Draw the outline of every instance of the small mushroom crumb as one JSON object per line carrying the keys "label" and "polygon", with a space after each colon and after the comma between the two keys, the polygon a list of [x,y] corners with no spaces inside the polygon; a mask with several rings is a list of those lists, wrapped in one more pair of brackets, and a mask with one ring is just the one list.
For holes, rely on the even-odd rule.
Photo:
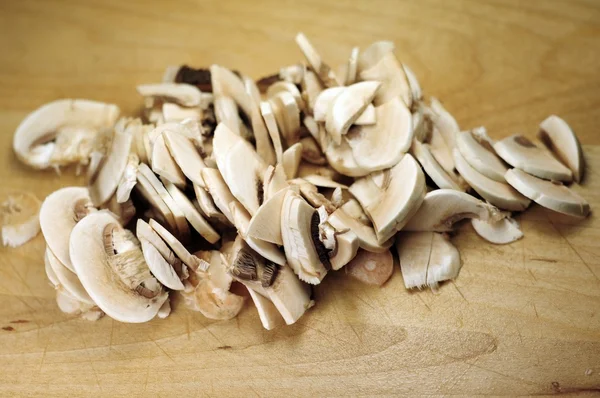
{"label": "small mushroom crumb", "polygon": [[[581,144],[565,120],[553,114],[540,123],[537,143],[529,137],[516,134],[495,142],[482,125],[463,129],[438,98],[424,98],[417,72],[396,57],[394,43],[380,40],[363,49],[352,47],[349,58],[338,68],[302,32],[296,36],[298,64],[275,65],[257,82],[244,73],[216,64],[200,66],[168,65],[159,81],[136,86],[142,106],[138,115],[122,116],[118,105],[82,99],[61,99],[42,106],[27,116],[14,132],[13,149],[19,161],[35,169],[87,168],[87,187],[64,187],[48,195],[42,203],[31,193],[11,192],[0,199],[1,243],[18,247],[42,232],[45,243],[44,270],[54,290],[57,306],[65,315],[97,322],[105,315],[121,322],[139,323],[169,317],[180,297],[186,307],[210,319],[225,321],[235,318],[251,300],[265,330],[296,323],[314,304],[312,287],[343,267],[346,277],[381,288],[394,272],[393,244],[406,289],[436,289],[440,283],[457,278],[463,263],[458,249],[450,240],[462,219],[469,219],[482,244],[510,244],[525,237],[513,212],[524,212],[533,201],[548,209],[582,219],[592,211],[588,202],[566,184],[580,183],[586,168]],[[3,331],[15,331],[14,326],[3,326]],[[9,323],[22,324],[30,321],[19,319]],[[558,381],[551,388],[562,391]]]}

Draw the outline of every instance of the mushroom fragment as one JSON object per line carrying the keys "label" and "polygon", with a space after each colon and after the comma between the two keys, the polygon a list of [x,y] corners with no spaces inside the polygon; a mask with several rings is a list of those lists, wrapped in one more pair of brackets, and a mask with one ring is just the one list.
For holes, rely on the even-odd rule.
{"label": "mushroom fragment", "polygon": [[300,163],[302,159],[303,149],[303,144],[298,142],[287,149],[283,154],[282,158],[282,162],[283,168],[288,179],[292,179],[296,177]]}
{"label": "mushroom fragment", "polygon": [[119,182],[115,195],[118,203],[123,203],[128,201],[130,197],[131,192],[135,186],[137,182],[137,172],[140,161],[136,154],[130,154],[128,158],[128,162]]}
{"label": "mushroom fragment", "polygon": [[574,181],[578,183],[582,180],[585,165],[581,146],[575,134],[566,122],[556,115],[551,115],[540,124],[540,129],[538,136],[548,149],[554,153],[572,172]]}
{"label": "mushroom fragment", "polygon": [[272,106],[270,102],[260,102],[260,111],[272,142],[274,147],[277,163],[282,164],[283,160],[282,156],[283,154],[283,147],[279,131]]}
{"label": "mushroom fragment", "polygon": [[277,326],[279,322],[282,318],[276,307],[274,305],[268,298],[258,293],[254,290],[250,288],[247,288],[251,298],[257,309],[261,323],[266,330],[273,330]]}
{"label": "mushroom fragment", "polygon": [[411,148],[411,153],[419,162],[425,172],[437,186],[439,189],[453,189],[459,191],[465,190],[454,180],[453,175],[448,174],[435,158],[432,154],[428,144],[424,144],[414,138]]}
{"label": "mushroom fragment", "polygon": [[[181,187],[185,187],[186,183],[185,175],[174,158],[171,154],[166,144],[164,134],[160,133],[156,138],[153,145],[151,159],[152,171],[168,181],[169,181]],[[180,163],[184,163],[183,159]]]}
{"label": "mushroom fragment", "polygon": [[281,228],[281,223],[275,221],[281,219],[283,201],[288,189],[282,189],[276,193],[262,204],[252,218],[248,227],[247,234],[251,237],[273,243],[281,246],[283,243]]}
{"label": "mushroom fragment", "polygon": [[35,195],[25,192],[11,192],[6,196],[4,200],[0,205],[0,223],[1,227],[0,234],[2,238],[2,243],[4,246],[17,247],[27,242],[35,237],[40,231],[39,213],[41,204],[39,200]]}
{"label": "mushroom fragment", "polygon": [[95,304],[81,283],[77,275],[62,264],[47,247],[45,253],[45,260],[53,271],[55,277],[59,284],[67,293],[80,302],[93,306]]}
{"label": "mushroom fragment", "polygon": [[323,84],[328,87],[341,85],[336,76],[330,67],[322,61],[321,57],[303,33],[298,33],[296,37],[296,41],[311,67],[316,73]]}
{"label": "mushroom fragment", "polygon": [[145,84],[136,86],[139,94],[145,97],[158,98],[165,99],[169,101],[175,102],[183,106],[192,107],[200,105],[201,99],[201,93],[199,89],[189,84],[179,83],[161,83],[157,84]]}
{"label": "mushroom fragment", "polygon": [[165,131],[163,134],[164,141],[170,154],[184,175],[195,184],[204,187],[204,182],[201,177],[201,170],[206,167],[198,151],[190,139],[176,132],[170,131]]}
{"label": "mushroom fragment", "polygon": [[192,270],[197,270],[200,266],[200,259],[190,253],[178,239],[174,236],[165,228],[160,224],[153,219],[149,219],[149,224],[153,231],[157,233],[176,255],[180,260]]}
{"label": "mushroom fragment", "polygon": [[497,156],[490,139],[488,138],[484,127],[480,127],[469,131],[465,131],[461,132],[456,135],[456,141],[457,147],[464,159],[477,171],[487,177],[496,181],[505,182],[504,175],[508,169],[502,160]]}
{"label": "mushroom fragment", "polygon": [[477,234],[489,242],[496,244],[506,244],[511,243],[523,237],[523,233],[520,229],[517,221],[510,217],[506,217],[494,222],[486,221],[474,218],[470,221]]}
{"label": "mushroom fragment", "polygon": [[345,269],[347,274],[356,279],[366,284],[378,286],[382,286],[391,276],[393,274],[394,262],[391,252],[388,249],[380,253],[375,253],[364,250],[360,250],[354,259],[347,264]]}

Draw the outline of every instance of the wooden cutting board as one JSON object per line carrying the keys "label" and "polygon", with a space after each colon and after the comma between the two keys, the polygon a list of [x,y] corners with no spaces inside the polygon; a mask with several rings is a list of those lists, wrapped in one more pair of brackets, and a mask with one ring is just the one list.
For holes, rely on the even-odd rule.
{"label": "wooden cutting board", "polygon": [[[600,393],[600,222],[595,214],[578,223],[534,205],[518,218],[526,238],[507,246],[492,246],[475,235],[469,224],[462,225],[453,239],[465,263],[457,280],[443,285],[438,293],[405,291],[399,268],[383,288],[366,287],[346,277],[343,271],[329,275],[316,290],[317,304],[296,325],[264,331],[250,302],[236,319],[226,322],[211,321],[176,304],[171,317],[141,325],[121,324],[108,318],[92,323],[60,314],[43,270],[43,240],[41,235],[19,249],[0,248],[0,395],[45,396],[300,396],[459,394],[509,394]],[[302,59],[292,40],[297,31],[304,31],[332,65],[342,64],[355,44],[363,48],[373,40],[388,39],[397,43],[399,56],[413,68],[427,93],[439,96],[464,128],[485,125],[496,139],[518,131],[533,135],[539,122],[552,112],[564,116],[580,135],[589,166],[583,187],[576,188],[591,204],[593,211],[600,209],[600,53],[600,4],[592,1],[435,1],[293,2],[261,1],[169,2],[44,0],[0,3],[0,195],[12,189],[32,190],[41,198],[61,186],[84,183],[67,171],[61,179],[53,172],[35,172],[19,164],[10,150],[12,135],[21,118],[41,104],[58,98],[82,97],[118,103],[125,113],[133,113],[142,103],[134,91],[135,84],[158,81],[166,65],[185,63],[198,66],[219,63],[259,77]]]}

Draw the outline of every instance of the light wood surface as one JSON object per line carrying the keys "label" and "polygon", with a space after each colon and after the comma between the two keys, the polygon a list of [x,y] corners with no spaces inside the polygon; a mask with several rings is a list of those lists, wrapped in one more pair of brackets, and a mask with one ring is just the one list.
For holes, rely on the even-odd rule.
{"label": "light wood surface", "polygon": [[[469,225],[463,225],[454,239],[465,263],[457,281],[443,285],[438,293],[405,291],[399,269],[382,289],[365,287],[337,272],[316,289],[317,305],[295,325],[264,332],[254,308],[249,303],[235,321],[213,322],[178,305],[169,318],[141,325],[122,324],[105,317],[96,324],[62,315],[58,310],[43,271],[43,237],[17,249],[0,249],[0,395],[34,396],[328,396],[450,394],[514,394],[600,393],[600,222],[594,214],[580,224],[534,206],[519,218],[526,238],[509,246],[494,246],[479,239]],[[43,103],[62,97],[97,99],[117,103],[129,114],[141,106],[134,85],[159,80],[166,65],[185,63],[197,66],[219,63],[260,78],[302,58],[292,39],[297,31],[304,31],[331,64],[342,64],[355,44],[363,47],[377,39],[394,40],[400,57],[415,71],[427,93],[441,98],[463,128],[486,125],[494,138],[520,131],[533,136],[540,121],[553,112],[567,119],[584,143],[589,169],[583,187],[577,188],[597,210],[600,205],[600,78],[600,3],[596,1],[518,1],[466,0],[293,2],[271,1],[131,1],[21,0],[0,2],[0,193],[13,189],[31,189],[41,198],[63,185],[83,182],[67,172],[62,179],[52,172],[34,172],[19,164],[10,150],[13,131],[24,116]]]}

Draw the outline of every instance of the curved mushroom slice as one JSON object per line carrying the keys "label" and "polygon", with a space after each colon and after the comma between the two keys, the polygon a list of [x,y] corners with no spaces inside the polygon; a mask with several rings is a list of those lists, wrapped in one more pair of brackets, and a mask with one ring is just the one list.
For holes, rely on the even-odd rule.
{"label": "curved mushroom slice", "polygon": [[176,186],[170,183],[166,183],[166,188],[168,192],[173,199],[176,205],[183,213],[185,217],[197,232],[209,242],[213,244],[217,242],[220,238],[219,234],[212,227],[196,209],[193,204],[184,193],[179,190]]}
{"label": "curved mushroom slice", "polygon": [[299,142],[286,149],[283,154],[282,159],[283,163],[282,163],[287,179],[292,179],[296,177],[300,163],[302,159],[303,145]]}
{"label": "curved mushroom slice", "polygon": [[423,202],[419,209],[404,226],[403,230],[410,231],[435,231],[440,232],[451,231],[454,223],[465,218],[471,218],[489,222],[497,221],[505,216],[496,208],[468,194],[450,189],[438,189],[426,194]]}
{"label": "curved mushroom slice", "polygon": [[496,244],[508,244],[520,239],[523,237],[523,233],[520,229],[518,222],[510,217],[507,217],[495,222],[484,221],[475,218],[471,220],[471,224],[478,235],[489,242]]}
{"label": "curved mushroom slice", "polygon": [[148,223],[141,219],[138,218],[136,226],[136,236],[140,241],[146,241],[153,245],[154,247],[166,261],[167,263],[171,265],[182,279],[187,278],[188,274],[187,268],[182,265],[181,260],[177,257],[175,255],[163,240]]}
{"label": "curved mushroom slice", "polygon": [[170,131],[165,131],[163,134],[164,141],[170,154],[182,172],[190,181],[202,187],[205,186],[201,176],[201,172],[206,166],[200,155],[191,140],[178,133]]}
{"label": "curved mushroom slice", "polygon": [[170,248],[180,260],[192,270],[196,270],[200,267],[201,263],[200,259],[194,255],[191,254],[176,237],[172,235],[169,231],[156,221],[150,218],[149,223],[150,226]]}
{"label": "curved mushroom slice", "polygon": [[547,181],[533,176],[518,169],[510,169],[505,175],[506,181],[514,188],[522,194],[542,206],[558,212],[580,218],[586,218],[590,211],[590,207],[588,202],[576,193],[560,183]]}
{"label": "curved mushroom slice", "polygon": [[296,101],[298,108],[302,111],[304,111],[306,106],[303,99],[301,94],[297,86],[291,82],[283,81],[279,81],[269,86],[266,93],[268,98],[274,97],[276,95],[281,92],[286,92],[292,95]]}
{"label": "curved mushroom slice", "polygon": [[144,258],[153,276],[162,284],[168,288],[174,290],[183,290],[184,286],[171,264],[169,264],[152,243],[142,238],[140,241]]}
{"label": "curved mushroom slice", "polygon": [[132,200],[130,199],[125,202],[121,203],[118,202],[116,196],[112,196],[110,200],[102,208],[109,210],[116,217],[120,224],[127,225],[133,218],[136,214],[137,211],[134,205]]}
{"label": "curved mushroom slice", "polygon": [[302,159],[312,164],[319,165],[327,165],[327,160],[321,150],[315,139],[311,136],[308,136],[301,139],[299,143],[302,145]]}
{"label": "curved mushroom slice", "polygon": [[163,103],[162,108],[163,117],[167,123],[172,122],[180,122],[187,119],[189,119],[199,122],[202,118],[202,110],[199,106],[193,107],[182,107],[174,103]]}
{"label": "curved mushroom slice", "polygon": [[[57,289],[60,287],[60,282],[49,261],[50,261],[46,253],[46,251],[44,257],[45,272],[47,277],[54,288]],[[46,250],[49,251],[49,250],[46,246]]]}
{"label": "curved mushroom slice", "polygon": [[446,110],[438,99],[432,97],[431,99],[430,106],[432,122],[443,138],[451,152],[456,146],[456,135],[461,131],[454,117]]}
{"label": "curved mushroom slice", "polygon": [[413,133],[414,139],[422,143],[425,143],[430,141],[433,129],[433,123],[429,114],[425,112],[426,106],[421,102],[419,102],[415,110],[412,111],[412,119]]}
{"label": "curved mushroom slice", "polygon": [[249,138],[247,130],[240,117],[236,103],[231,97],[216,97],[214,101],[214,110],[217,122],[225,124],[231,131],[245,139]]}
{"label": "curved mushroom slice", "polygon": [[477,171],[487,177],[496,181],[505,182],[504,175],[508,169],[501,159],[497,156],[494,149],[490,144],[491,140],[487,136],[486,131],[484,127],[480,127],[470,131],[459,132],[456,136],[456,141],[457,147],[464,159]]}
{"label": "curved mushroom slice", "polygon": [[328,213],[333,213],[336,209],[332,202],[319,192],[317,187],[313,184],[306,180],[302,179],[295,179],[289,181],[291,185],[298,188],[303,198],[314,207],[317,208],[324,206]]}
{"label": "curved mushroom slice", "polygon": [[204,188],[194,185],[194,190],[196,197],[196,201],[202,215],[226,227],[230,227],[231,224],[227,217],[217,208],[213,199],[210,193]]}
{"label": "curved mushroom slice", "polygon": [[95,305],[95,304],[81,283],[77,275],[64,266],[48,248],[45,249],[45,258],[52,270],[59,284],[72,296],[77,300],[89,305]]}
{"label": "curved mushroom slice", "polygon": [[283,201],[288,189],[287,188],[279,191],[263,203],[252,218],[248,226],[247,235],[254,238],[259,239],[279,245],[283,245],[283,241],[281,229],[281,223],[276,221],[281,220]]}
{"label": "curved mushroom slice", "polygon": [[353,260],[357,254],[359,247],[359,240],[357,235],[350,229],[340,230],[334,227],[330,227],[334,230],[333,235],[335,239],[335,246],[333,250],[329,252],[329,258],[332,270],[339,270]]}
{"label": "curved mushroom slice", "polygon": [[376,124],[377,120],[376,107],[371,104],[368,104],[364,110],[354,122],[355,125],[372,125]]}
{"label": "curved mushroom slice", "polygon": [[177,223],[175,221],[174,215],[161,197],[154,188],[153,186],[143,174],[138,171],[137,178],[138,182],[135,188],[145,200],[153,208],[153,216],[159,218],[161,222],[162,222],[169,226],[170,230],[176,233],[178,233]]}
{"label": "curved mushroom slice", "polygon": [[185,187],[186,183],[185,176],[178,164],[170,153],[165,141],[164,134],[160,134],[156,139],[152,147],[152,160],[151,158],[152,171],[167,180],[181,187]]}
{"label": "curved mushroom slice", "polygon": [[136,154],[130,152],[127,164],[122,176],[117,187],[115,196],[118,203],[123,203],[128,201],[130,197],[131,192],[135,186],[137,182],[137,172],[140,160]]}
{"label": "curved mushroom slice", "polygon": [[[386,50],[384,49],[378,50],[376,56],[374,51],[370,60],[366,62],[362,62],[362,66],[359,58],[359,80],[373,80],[380,81],[382,84],[374,99],[374,104],[377,106],[385,103],[394,98],[400,97],[408,108],[412,106],[412,99],[411,90],[404,70],[393,53],[393,47]],[[378,42],[373,44],[361,54],[361,58],[366,59],[363,55],[376,46],[384,47],[388,44],[380,45],[386,42]]]}
{"label": "curved mushroom slice", "polygon": [[73,230],[70,241],[70,255],[81,283],[92,299],[104,312],[116,320],[123,322],[147,322],[155,316],[168,296],[156,279],[150,274],[137,240],[133,234],[119,226],[117,221],[107,212],[97,212],[82,219]]}
{"label": "curved mushroom slice", "polygon": [[399,162],[402,157],[409,149],[411,145],[413,134],[411,112],[397,97],[376,108],[377,122],[374,126],[353,126],[346,136],[347,141],[352,150],[352,155],[358,166],[372,172],[392,167]]}
{"label": "curved mushroom slice", "polygon": [[301,84],[303,98],[307,106],[307,112],[309,115],[313,115],[316,101],[319,95],[324,88],[316,74],[311,70],[307,69],[304,73]]}
{"label": "curved mushroom slice", "polygon": [[327,114],[331,105],[336,98],[345,90],[345,87],[332,87],[321,91],[315,99],[313,107],[313,117],[315,121],[320,122],[325,122],[327,118]]}
{"label": "curved mushroom slice", "polygon": [[406,154],[400,162],[390,169],[375,173],[357,180],[349,189],[359,202],[373,223],[379,244],[383,243],[389,239],[406,224],[412,215],[416,213],[423,201],[426,191],[425,178],[418,164],[410,154]]}
{"label": "curved mushroom slice", "polygon": [[432,127],[428,143],[430,151],[435,159],[443,168],[447,173],[451,176],[455,174],[455,164],[453,158],[452,151],[445,141],[438,128]]}
{"label": "curved mushroom slice", "polygon": [[230,70],[224,67],[217,65],[213,65],[210,67],[212,88],[215,98],[226,97],[232,98],[249,119],[252,117],[252,100],[250,96],[247,92],[242,79]]}
{"label": "curved mushroom slice", "polygon": [[523,211],[529,206],[530,200],[522,195],[508,184],[496,181],[486,177],[472,168],[462,156],[459,150],[455,148],[454,156],[456,167],[460,174],[475,191],[491,204],[505,210],[518,211]]}
{"label": "curved mushroom slice", "polygon": [[302,176],[298,175],[299,178],[301,178],[318,187],[329,188],[343,188],[347,189],[348,187],[345,185],[337,182],[328,177],[320,175],[314,174],[309,174],[307,175],[303,174]]}
{"label": "curved mushroom slice", "polygon": [[91,305],[78,300],[61,287],[59,287],[56,292],[56,301],[59,308],[62,312],[66,314],[79,316],[84,319],[91,321],[95,321],[101,318],[104,314],[98,307],[92,304]]}
{"label": "curved mushroom slice", "polygon": [[273,145],[275,151],[276,159],[278,164],[282,164],[283,160],[283,146],[281,140],[281,136],[278,128],[273,109],[270,103],[264,101],[260,103],[260,111],[262,116]]}
{"label": "curved mushroom slice", "polygon": [[583,153],[579,142],[575,134],[566,122],[556,115],[551,115],[540,124],[540,129],[538,136],[548,149],[554,153],[572,172],[574,181],[579,183],[582,179],[585,167]]}
{"label": "curved mushroom slice", "polygon": [[351,147],[346,139],[342,140],[340,145],[335,145],[332,141],[325,137],[325,141],[322,145],[325,155],[330,166],[338,172],[351,177],[361,177],[370,173],[369,169],[364,168],[359,166],[353,155]]}
{"label": "curved mushroom slice", "polygon": [[267,298],[256,292],[253,289],[249,288],[247,289],[254,304],[258,312],[261,323],[263,327],[267,330],[272,330],[279,324],[282,317],[270,299]]}
{"label": "curved mushroom slice", "polygon": [[340,83],[337,77],[331,68],[323,62],[320,55],[308,40],[306,36],[302,33],[298,33],[295,39],[303,54],[312,68],[316,73],[323,84],[328,87],[339,86]]}
{"label": "curved mushroom slice", "polygon": [[11,192],[6,197],[0,206],[0,223],[1,227],[0,234],[2,238],[2,243],[4,246],[17,247],[27,242],[35,237],[40,231],[40,220],[39,215],[41,203],[35,195],[25,192]]}
{"label": "curved mushroom slice", "polygon": [[263,195],[265,201],[274,196],[278,192],[283,189],[289,186],[283,167],[283,165],[279,164],[276,167],[268,166],[265,172],[263,179]]}
{"label": "curved mushroom slice", "polygon": [[271,143],[270,136],[267,127],[260,110],[261,96],[257,86],[253,80],[247,77],[244,77],[244,83],[246,91],[251,100],[252,110],[252,114],[250,115],[252,131],[254,136],[255,141],[256,151],[266,164],[272,165],[276,163],[276,156],[274,147]]}
{"label": "curved mushroom slice", "polygon": [[393,239],[390,239],[382,244],[379,244],[374,230],[371,226],[366,224],[354,217],[348,214],[344,209],[345,205],[341,209],[337,209],[329,216],[327,221],[335,228],[338,230],[348,229],[355,233],[358,239],[359,247],[371,252],[385,252],[393,243]]}
{"label": "curved mushroom slice", "polygon": [[346,274],[366,284],[378,286],[382,286],[393,275],[394,263],[393,257],[390,251],[386,249],[386,250],[380,253],[375,253],[364,250],[360,250],[351,262],[345,268]]}
{"label": "curved mushroom slice", "polygon": [[506,138],[494,144],[494,148],[499,156],[505,161],[514,167],[534,176],[544,179],[567,182],[572,181],[573,177],[571,170],[566,167],[553,157],[549,151],[539,147],[525,137],[517,134]]}
{"label": "curved mushroom slice", "polygon": [[171,311],[171,307],[170,300],[166,300],[158,311],[157,316],[160,319],[164,319],[168,317],[170,315]]}
{"label": "curved mushroom slice", "polygon": [[229,205],[236,200],[231,193],[218,169],[206,168],[202,171],[202,177],[206,184],[208,190],[213,199],[215,204],[232,225],[234,222],[233,217]]}
{"label": "curved mushroom slice", "polygon": [[464,190],[443,168],[432,155],[428,144],[424,144],[415,139],[411,148],[411,152],[419,162],[425,172],[437,186],[442,189],[453,189],[458,191],[462,191]]}
{"label": "curved mushroom slice", "polygon": [[193,85],[181,83],[160,83],[156,84],[144,84],[136,86],[139,94],[145,97],[148,97],[164,99],[170,102],[174,102],[187,107],[199,106],[201,101],[201,91]]}
{"label": "curved mushroom slice", "polygon": [[[115,105],[86,100],[75,100],[67,99],[54,101],[44,105],[28,115],[20,124],[15,132],[13,140],[13,149],[19,160],[24,163],[37,169],[44,169],[51,166],[60,166],[72,163],[79,163],[86,164],[93,148],[92,144],[99,130],[111,128],[114,124],[120,112],[119,108]],[[67,143],[66,148],[59,146],[58,142]],[[73,155],[72,150],[77,150]]]}
{"label": "curved mushroom slice", "polygon": [[83,218],[92,212],[96,211],[91,202],[87,188],[83,187],[66,187],[58,190],[47,196],[40,208],[40,224],[41,230],[47,245],[51,252],[57,257],[60,262],[72,272],[76,272],[69,255],[69,241],[71,232],[77,223]]}
{"label": "curved mushroom slice", "polygon": [[300,110],[292,94],[288,92],[279,92],[268,101],[271,105],[278,127],[288,146],[292,145],[300,140]]}
{"label": "curved mushroom slice", "polygon": [[405,73],[410,90],[412,98],[412,106],[414,109],[414,105],[423,99],[423,95],[422,92],[421,87],[416,76],[412,70],[405,64],[401,64],[404,72]]}
{"label": "curved mushroom slice", "polygon": [[334,143],[339,144],[343,135],[345,135],[352,124],[356,121],[366,108],[372,101],[381,84],[380,82],[372,81],[363,81],[344,88],[341,93],[334,98],[329,107],[326,116],[326,130],[332,136]]}
{"label": "curved mushroom slice", "polygon": [[319,284],[331,267],[328,252],[319,239],[319,217],[315,209],[311,206],[294,191],[290,190],[286,194],[283,204],[281,223],[281,227],[286,257],[288,262],[294,271],[302,281],[312,284]]}
{"label": "curved mushroom slice", "polygon": [[348,62],[347,66],[346,71],[345,85],[349,85],[355,83],[357,79],[358,60],[359,54],[359,47],[353,47]]}

